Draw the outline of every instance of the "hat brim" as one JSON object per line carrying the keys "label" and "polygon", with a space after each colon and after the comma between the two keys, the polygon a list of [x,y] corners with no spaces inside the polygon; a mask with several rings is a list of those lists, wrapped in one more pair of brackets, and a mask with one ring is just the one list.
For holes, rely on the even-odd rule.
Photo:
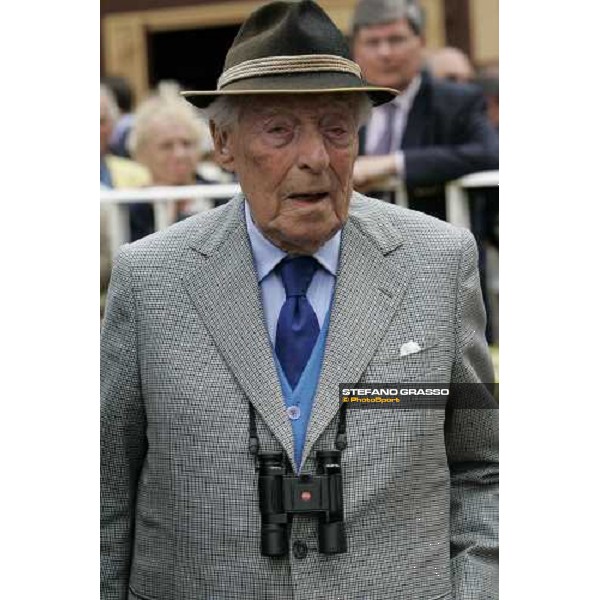
{"label": "hat brim", "polygon": [[361,92],[367,94],[375,107],[392,100],[398,93],[395,89],[374,86],[352,75],[343,73],[314,73],[296,73],[288,75],[282,75],[254,77],[236,81],[220,90],[212,91],[184,91],[180,93],[188,101],[198,108],[205,108],[212,102],[222,96],[291,94],[354,93]]}

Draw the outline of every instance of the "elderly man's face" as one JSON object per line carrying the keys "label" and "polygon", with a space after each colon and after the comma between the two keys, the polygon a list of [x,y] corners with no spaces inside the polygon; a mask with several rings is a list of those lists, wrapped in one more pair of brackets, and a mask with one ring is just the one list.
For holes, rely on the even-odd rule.
{"label": "elderly man's face", "polygon": [[414,32],[406,19],[402,19],[397,21],[385,24],[361,27],[355,35],[353,44],[354,58],[361,68],[364,78],[371,83],[400,90],[404,90],[421,69],[422,65],[423,39]]}
{"label": "elderly man's face", "polygon": [[287,252],[298,254],[312,254],[338,231],[346,221],[352,188],[352,171],[358,148],[358,124],[354,100],[331,94],[296,96],[276,96],[251,99],[241,109],[238,124],[229,131],[213,130],[217,158],[224,167],[237,173],[242,188],[249,203],[255,223],[267,238]]}

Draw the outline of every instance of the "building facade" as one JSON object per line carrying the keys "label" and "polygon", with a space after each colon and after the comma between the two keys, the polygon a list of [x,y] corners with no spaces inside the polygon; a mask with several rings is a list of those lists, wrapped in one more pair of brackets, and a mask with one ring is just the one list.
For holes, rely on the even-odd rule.
{"label": "building facade", "polygon": [[[217,2],[208,0],[101,0],[102,73],[126,77],[132,85],[136,98],[141,99],[160,79],[175,79],[188,89],[212,89],[222,67],[226,51],[241,24],[253,10],[265,2],[253,0],[229,0]],[[459,47],[467,53],[477,67],[498,62],[498,16],[499,0],[420,0],[426,14],[426,44],[432,49],[447,45]],[[356,0],[319,0],[320,4],[342,31],[348,32]]]}

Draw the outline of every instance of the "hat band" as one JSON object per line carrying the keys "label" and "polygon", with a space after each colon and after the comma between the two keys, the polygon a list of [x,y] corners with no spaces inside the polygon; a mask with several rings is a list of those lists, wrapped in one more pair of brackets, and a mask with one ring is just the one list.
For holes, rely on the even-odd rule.
{"label": "hat band", "polygon": [[245,61],[224,71],[218,80],[217,89],[219,90],[235,81],[259,76],[324,71],[349,73],[361,78],[361,70],[357,63],[336,55],[313,55],[275,56]]}

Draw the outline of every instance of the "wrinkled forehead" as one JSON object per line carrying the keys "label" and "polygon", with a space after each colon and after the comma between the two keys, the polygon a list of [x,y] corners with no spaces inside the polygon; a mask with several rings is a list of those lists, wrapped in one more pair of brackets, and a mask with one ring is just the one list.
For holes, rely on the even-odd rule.
{"label": "wrinkled forehead", "polygon": [[259,96],[251,96],[244,100],[241,106],[240,118],[250,118],[263,115],[292,114],[301,114],[315,117],[330,113],[337,113],[353,117],[359,102],[359,95],[352,93],[306,93],[302,94],[278,94]]}

